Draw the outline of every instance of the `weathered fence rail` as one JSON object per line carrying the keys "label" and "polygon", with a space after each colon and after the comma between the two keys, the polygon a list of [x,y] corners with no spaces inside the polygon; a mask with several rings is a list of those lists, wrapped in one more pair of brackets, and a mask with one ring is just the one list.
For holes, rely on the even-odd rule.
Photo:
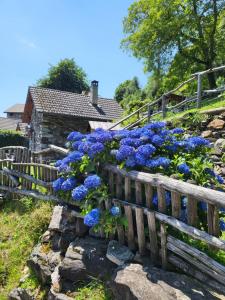
{"label": "weathered fence rail", "polygon": [[[103,172],[111,195],[110,199],[106,199],[103,209],[109,209],[113,203],[120,206],[122,215],[126,217],[128,226],[118,225],[116,237],[121,244],[125,244],[132,250],[138,250],[141,255],[149,255],[153,263],[160,263],[165,270],[168,266],[172,265],[186,273],[210,285],[225,294],[225,267],[203,252],[182,240],[182,235],[201,242],[211,250],[225,251],[225,241],[219,238],[219,210],[225,207],[225,193],[209,189],[156,174],[134,171],[128,172],[116,166],[104,165]],[[63,202],[52,190],[52,183],[58,176],[57,169],[49,165],[38,163],[32,161],[32,154],[25,149],[17,148],[0,149],[0,153],[3,153],[0,160],[0,189],[18,195],[30,196],[39,199]],[[206,203],[207,209],[205,213],[207,220],[207,232],[199,228],[199,214],[198,205],[199,201]],[[181,202],[184,195],[187,200],[187,222],[181,221]],[[169,209],[166,203],[166,192],[171,192],[171,205]],[[158,209],[153,203],[153,198],[156,193],[158,198]],[[59,152],[65,155],[67,150],[55,148]],[[24,161],[19,162],[17,155]],[[30,156],[29,160],[27,152]]]}
{"label": "weathered fence rail", "polygon": [[[189,79],[183,82],[175,88],[163,94],[159,98],[152,102],[147,103],[138,109],[127,116],[119,120],[110,127],[109,126],[109,130],[114,129],[117,125],[121,125],[124,121],[128,122],[130,120],[129,124],[125,126],[125,129],[129,129],[134,127],[140,124],[146,120],[150,121],[152,117],[161,114],[164,119],[168,111],[173,112],[179,109],[185,110],[189,109],[191,104],[195,105],[198,109],[201,106],[203,98],[208,98],[209,93],[214,94],[219,94],[223,92],[225,88],[219,88],[214,90],[204,91],[202,89],[202,81],[204,76],[208,74],[220,71],[225,69],[225,65],[213,68],[193,74]],[[172,106],[168,106],[168,97],[178,91],[183,87],[188,84],[195,81],[197,82],[197,90],[195,94],[191,96],[185,97],[185,99],[177,104]],[[134,116],[137,120],[133,121]]]}
{"label": "weathered fence rail", "polygon": [[[122,214],[126,216],[128,224],[127,229],[120,226],[117,229],[117,237],[121,244],[127,244],[131,250],[137,249],[141,255],[150,252],[151,261],[154,262],[160,258],[162,267],[167,268],[168,264],[172,264],[178,268],[204,282],[209,280],[211,286],[225,293],[225,267],[211,258],[205,253],[186,243],[175,236],[171,236],[171,232],[185,235],[195,240],[203,242],[210,249],[225,251],[225,241],[218,238],[219,234],[219,208],[225,208],[225,193],[197,186],[160,175],[134,171],[129,172],[108,164],[105,168],[105,178],[109,178],[109,187],[112,197],[112,201],[108,200],[105,207],[109,207],[113,203],[120,206]],[[207,207],[206,211],[208,232],[197,228],[199,218],[198,203],[200,201],[206,203]],[[181,222],[181,198],[186,196],[187,200],[187,223]],[[166,205],[166,192],[171,192],[171,211]],[[153,204],[153,197],[156,192],[158,199],[158,210]]]}

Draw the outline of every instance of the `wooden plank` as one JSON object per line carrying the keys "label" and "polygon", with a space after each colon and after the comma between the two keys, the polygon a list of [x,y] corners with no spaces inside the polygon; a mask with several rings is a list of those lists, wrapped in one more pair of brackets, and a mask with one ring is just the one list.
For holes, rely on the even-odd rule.
{"label": "wooden plank", "polygon": [[140,255],[144,255],[145,253],[145,239],[144,222],[144,218],[143,209],[139,207],[137,207],[135,208],[136,220],[137,231],[138,241],[138,246]]}
{"label": "wooden plank", "polygon": [[171,194],[172,210],[172,216],[179,219],[180,218],[181,208],[181,198],[179,193],[174,191],[172,191]]}
{"label": "wooden plank", "polygon": [[131,181],[129,177],[125,177],[125,200],[129,202],[131,201]]}
{"label": "wooden plank", "polygon": [[125,214],[125,215],[127,219],[128,224],[127,229],[127,237],[128,245],[129,249],[134,250],[135,250],[136,247],[135,246],[134,226],[133,221],[132,208],[130,206],[126,205],[124,206]]}
{"label": "wooden plank", "polygon": [[166,212],[166,203],[165,194],[165,190],[160,184],[157,188],[158,204],[158,208],[159,212],[164,213]]}
{"label": "wooden plank", "polygon": [[177,268],[181,270],[185,273],[197,279],[205,284],[207,281],[207,284],[215,290],[215,289],[223,294],[225,294],[225,289],[224,285],[219,284],[219,283],[200,271],[192,266],[191,264],[185,261],[177,256],[173,254],[169,254],[168,257],[168,261]]}
{"label": "wooden plank", "polygon": [[153,196],[153,187],[149,184],[145,184],[145,190],[146,206],[148,208],[153,208],[153,202],[152,204]]}
{"label": "wooden plank", "polygon": [[217,205],[219,207],[225,207],[225,193],[207,188],[195,185],[168,177],[157,174],[152,174],[143,172],[135,171],[131,171],[127,172],[127,171],[123,169],[119,169],[119,167],[111,165],[106,165],[105,168],[123,176],[126,176],[135,181],[136,180],[140,181],[143,183],[148,183],[155,187],[160,185],[166,190],[175,191],[181,194],[193,196],[192,197],[197,200],[201,201],[203,198],[205,202]]}
{"label": "wooden plank", "polygon": [[207,215],[208,229],[208,233],[210,234],[218,237],[220,233],[219,226],[219,213],[218,208],[214,205],[208,204],[207,209]]}
{"label": "wooden plank", "polygon": [[136,203],[140,205],[142,205],[142,186],[141,182],[137,181],[135,181],[135,195]]}
{"label": "wooden plank", "polygon": [[116,176],[116,196],[118,199],[122,199],[122,175],[121,177],[118,173]]}
{"label": "wooden plank", "polygon": [[198,260],[204,264],[209,267],[217,273],[223,275],[221,276],[225,276],[225,266],[222,265],[213,259],[211,258],[203,252],[197,249],[178,239],[177,239],[170,235],[168,235],[167,240],[174,245],[184,251],[191,255],[194,259]]}
{"label": "wooden plank", "polygon": [[190,196],[186,197],[188,198],[187,205],[187,214],[188,224],[192,226],[197,226],[198,219],[197,212],[197,200]]}
{"label": "wooden plank", "polygon": [[150,244],[150,248],[151,260],[154,265],[157,262],[158,258],[158,254],[159,252],[157,238],[156,226],[155,213],[151,211],[148,211],[147,214],[148,226],[149,232]]}
{"label": "wooden plank", "polygon": [[166,227],[165,223],[162,223],[161,221],[160,225],[161,241],[161,255],[162,263],[162,267],[165,271],[167,268],[167,238]]}
{"label": "wooden plank", "polygon": [[194,266],[204,273],[212,277],[219,282],[223,284],[225,283],[225,277],[223,276],[222,276],[211,269],[207,267],[207,266],[193,258],[194,257],[190,255],[170,242],[168,242],[167,246],[169,250],[178,255],[183,259]]}

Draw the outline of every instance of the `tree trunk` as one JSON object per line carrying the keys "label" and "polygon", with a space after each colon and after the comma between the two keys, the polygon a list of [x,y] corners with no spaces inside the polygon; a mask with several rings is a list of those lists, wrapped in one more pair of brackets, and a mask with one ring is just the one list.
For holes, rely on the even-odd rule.
{"label": "tree trunk", "polygon": [[207,75],[210,89],[212,89],[216,88],[216,82],[215,73],[208,73]]}

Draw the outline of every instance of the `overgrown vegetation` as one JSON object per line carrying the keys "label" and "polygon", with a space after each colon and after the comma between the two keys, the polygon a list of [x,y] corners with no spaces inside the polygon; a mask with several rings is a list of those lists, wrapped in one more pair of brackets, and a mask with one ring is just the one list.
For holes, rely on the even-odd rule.
{"label": "overgrown vegetation", "polygon": [[52,206],[49,202],[45,202],[29,199],[31,198],[22,198],[24,199],[6,201],[0,208],[0,287],[0,300],[6,300],[9,292],[18,285],[20,278],[24,275],[24,269],[26,265],[26,261],[30,254],[34,246],[38,241],[40,236],[48,228],[52,210]]}
{"label": "overgrown vegetation", "polygon": [[8,130],[0,130],[0,147],[11,146],[23,146],[27,147],[28,145],[28,139],[21,135],[22,134],[18,131]]}

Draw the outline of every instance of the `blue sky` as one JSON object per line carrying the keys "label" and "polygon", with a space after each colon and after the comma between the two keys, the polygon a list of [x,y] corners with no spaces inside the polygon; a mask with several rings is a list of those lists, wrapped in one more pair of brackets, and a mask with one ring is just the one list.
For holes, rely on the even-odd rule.
{"label": "blue sky", "polygon": [[143,73],[143,64],[129,54],[121,50],[120,43],[123,36],[122,27],[122,21],[127,12],[128,7],[133,1],[127,0],[24,0],[0,0],[0,38],[1,42],[0,53],[0,116],[12,104],[25,102],[28,85],[34,85],[39,78],[46,74],[50,63],[55,64],[62,58],[73,58],[86,72],[90,80],[99,80],[99,93],[106,97],[113,97],[115,88],[123,81],[138,75],[142,86],[146,83],[147,75]]}

